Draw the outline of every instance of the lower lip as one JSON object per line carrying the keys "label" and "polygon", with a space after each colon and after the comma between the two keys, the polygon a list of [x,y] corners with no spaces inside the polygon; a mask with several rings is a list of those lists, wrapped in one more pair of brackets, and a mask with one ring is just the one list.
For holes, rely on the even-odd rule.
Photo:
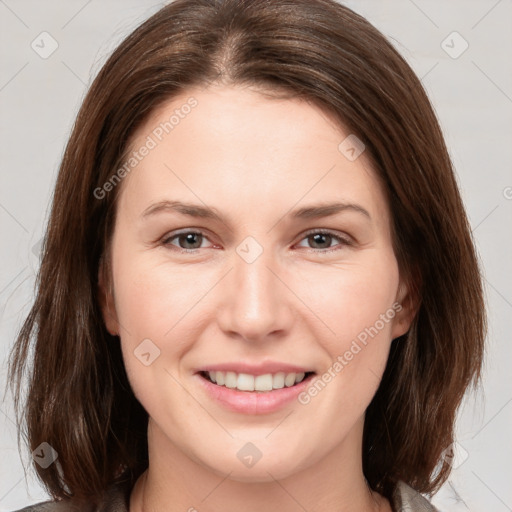
{"label": "lower lip", "polygon": [[297,398],[300,393],[306,389],[315,374],[312,374],[299,383],[293,386],[264,392],[250,391],[242,391],[215,384],[197,373],[196,376],[208,395],[227,409],[240,413],[257,415],[271,413],[279,410]]}

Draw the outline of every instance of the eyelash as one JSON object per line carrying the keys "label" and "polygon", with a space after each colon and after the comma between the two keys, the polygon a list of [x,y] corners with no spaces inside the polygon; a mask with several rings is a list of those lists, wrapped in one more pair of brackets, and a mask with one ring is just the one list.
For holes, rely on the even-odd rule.
{"label": "eyelash", "polygon": [[[339,242],[339,246],[324,249],[306,248],[308,252],[313,252],[321,254],[329,253],[340,250],[346,246],[352,246],[353,242],[348,237],[344,237],[332,231],[323,229],[315,229],[305,233],[299,242],[308,238],[316,234],[321,234],[328,235]],[[208,239],[204,231],[198,230],[190,230],[192,229],[176,233],[171,236],[167,236],[162,240],[161,244],[166,247],[170,248],[179,252],[180,253],[195,253],[202,248],[190,249],[185,249],[174,245],[170,242],[180,236],[188,234],[198,234]]]}

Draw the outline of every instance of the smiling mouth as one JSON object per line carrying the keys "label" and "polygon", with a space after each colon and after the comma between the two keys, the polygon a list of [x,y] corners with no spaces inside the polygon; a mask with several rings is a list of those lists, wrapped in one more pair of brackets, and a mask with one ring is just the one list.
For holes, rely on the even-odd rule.
{"label": "smiling mouth", "polygon": [[284,388],[292,387],[302,382],[315,374],[315,372],[287,373],[282,372],[272,373],[257,376],[241,373],[218,371],[200,371],[199,375],[206,380],[218,386],[240,391],[257,392],[269,392]]}

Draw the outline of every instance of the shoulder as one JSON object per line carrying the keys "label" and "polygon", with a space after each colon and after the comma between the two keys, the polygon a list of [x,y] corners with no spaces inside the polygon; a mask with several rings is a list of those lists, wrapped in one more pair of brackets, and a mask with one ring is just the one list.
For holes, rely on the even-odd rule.
{"label": "shoulder", "polygon": [[75,511],[80,511],[80,508],[74,507],[68,503],[52,501],[47,501],[28,506],[19,510],[14,512],[64,512],[64,510]]}
{"label": "shoulder", "polygon": [[[80,506],[74,505],[69,501],[48,501],[29,506],[15,512],[129,512],[129,501],[130,489],[126,484],[122,485],[118,484],[111,487],[106,493],[99,507],[95,508],[87,505]],[[393,498],[393,507],[396,512],[439,512],[425,497],[403,482],[398,482]]]}
{"label": "shoulder", "polygon": [[441,512],[430,503],[424,496],[402,481],[397,484],[393,498],[393,507],[395,512]]}
{"label": "shoulder", "polygon": [[68,501],[45,501],[25,507],[15,512],[63,512],[67,511],[72,512],[83,512],[91,510],[86,508],[75,505]]}
{"label": "shoulder", "polygon": [[98,507],[95,507],[90,504],[86,504],[76,505],[73,500],[51,501],[46,501],[31,505],[14,512],[129,512],[129,500],[131,488],[127,483],[121,484],[113,484],[104,494]]}

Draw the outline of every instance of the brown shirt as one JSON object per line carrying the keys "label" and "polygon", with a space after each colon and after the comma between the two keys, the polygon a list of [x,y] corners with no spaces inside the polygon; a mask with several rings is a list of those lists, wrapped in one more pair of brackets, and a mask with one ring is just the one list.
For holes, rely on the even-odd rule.
{"label": "brown shirt", "polygon": [[[131,492],[131,488],[125,485],[112,486],[106,493],[103,500],[99,507],[85,506],[78,507],[67,501],[48,501],[29,506],[16,512],[129,512],[129,501]],[[427,499],[403,482],[399,482],[392,503],[393,510],[396,512],[439,512]]]}

